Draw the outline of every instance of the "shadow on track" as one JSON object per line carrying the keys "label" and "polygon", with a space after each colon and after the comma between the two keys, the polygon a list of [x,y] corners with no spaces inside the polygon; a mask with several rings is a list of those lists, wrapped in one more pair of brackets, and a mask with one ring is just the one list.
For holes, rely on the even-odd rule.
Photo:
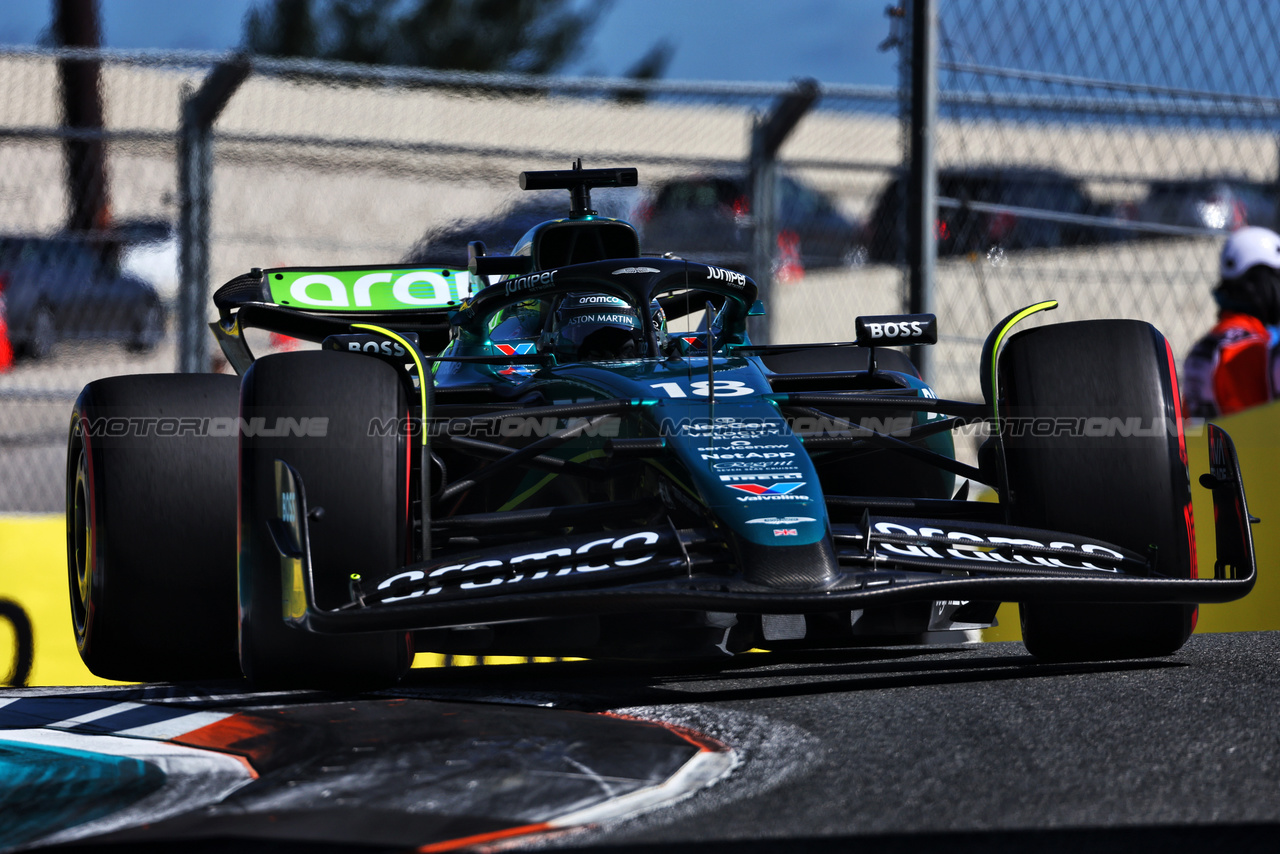
{"label": "shadow on track", "polygon": [[513,701],[526,694],[543,703],[585,711],[601,711],[622,706],[673,703],[701,703],[795,697],[895,688],[980,683],[1106,673],[1139,672],[1188,666],[1176,660],[1158,659],[1060,664],[1043,663],[1026,654],[1014,655],[988,647],[867,648],[796,652],[751,653],[725,662],[698,663],[586,661],[457,668],[446,670],[416,670],[396,693],[498,702]]}

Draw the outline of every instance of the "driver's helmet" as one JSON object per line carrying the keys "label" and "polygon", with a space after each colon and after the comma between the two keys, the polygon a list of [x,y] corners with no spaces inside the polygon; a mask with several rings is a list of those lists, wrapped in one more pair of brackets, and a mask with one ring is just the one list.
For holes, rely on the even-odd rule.
{"label": "driver's helmet", "polygon": [[534,299],[514,304],[502,309],[491,318],[489,324],[491,339],[498,340],[525,339],[536,339],[544,328],[546,308],[544,301]]}
{"label": "driver's helmet", "polygon": [[[551,327],[551,349],[556,356],[563,359],[584,361],[603,360],[626,360],[639,358],[644,340],[643,321],[636,309],[623,299],[605,294],[591,293],[570,293],[565,295],[556,308]],[[666,346],[666,317],[655,300],[651,305],[656,336],[660,350]]]}

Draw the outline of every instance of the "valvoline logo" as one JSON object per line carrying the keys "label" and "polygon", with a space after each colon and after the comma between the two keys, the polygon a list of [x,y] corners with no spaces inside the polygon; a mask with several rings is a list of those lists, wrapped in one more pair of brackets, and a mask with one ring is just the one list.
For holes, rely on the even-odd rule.
{"label": "valvoline logo", "polygon": [[502,344],[494,344],[501,354],[510,356],[517,355],[525,355],[534,351],[535,345],[531,343],[516,344],[518,345]]}
{"label": "valvoline logo", "polygon": [[803,482],[796,483],[778,483],[766,485],[753,483],[739,484],[729,484],[730,488],[743,491],[755,495],[783,495],[788,494],[804,486]]}

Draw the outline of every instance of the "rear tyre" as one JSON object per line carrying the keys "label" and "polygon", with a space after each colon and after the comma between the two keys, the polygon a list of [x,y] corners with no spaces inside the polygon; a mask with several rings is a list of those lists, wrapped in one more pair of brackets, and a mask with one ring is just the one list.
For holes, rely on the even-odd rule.
{"label": "rear tyre", "polygon": [[72,622],[79,651],[87,667],[98,676],[124,681],[164,681],[238,676],[235,628],[235,513],[237,441],[234,428],[239,386],[236,376],[202,375],[128,375],[91,382],[82,392],[73,410],[68,448],[66,504],[68,564]]}
{"label": "rear tyre", "polygon": [[[309,351],[269,355],[253,363],[242,381],[241,414],[249,428],[241,440],[240,474],[239,637],[241,670],[256,686],[301,686],[345,689],[391,685],[406,673],[410,662],[407,633],[319,635],[289,626],[282,617],[281,564],[266,523],[275,513],[275,460],[284,460],[300,473],[313,516],[309,523],[313,572],[320,606],[332,608],[349,600],[348,579],[354,571],[366,576],[389,573],[405,563],[406,509],[406,436],[371,435],[370,421],[402,420],[408,412],[402,384],[392,366],[370,357],[329,351]],[[286,432],[281,436],[265,436],[259,425],[269,432]]]}
{"label": "rear tyre", "polygon": [[[999,361],[1004,416],[1022,417],[1022,432],[1006,430],[1005,443],[1013,523],[1090,536],[1145,554],[1154,545],[1157,554],[1156,573],[1171,578],[1191,578],[1196,570],[1190,489],[1177,384],[1171,351],[1162,335],[1149,324],[1127,319],[1056,324],[1021,332],[1010,339]],[[1172,654],[1184,644],[1193,629],[1196,606],[1028,602],[1021,605],[1023,640],[1033,656],[1054,661],[1152,657]],[[1042,419],[1041,423],[1094,425],[1092,429],[1037,431],[1028,419]],[[1117,435],[1097,436],[1100,425],[1107,425]],[[1058,433],[1050,436],[1033,436],[1035,432]]]}

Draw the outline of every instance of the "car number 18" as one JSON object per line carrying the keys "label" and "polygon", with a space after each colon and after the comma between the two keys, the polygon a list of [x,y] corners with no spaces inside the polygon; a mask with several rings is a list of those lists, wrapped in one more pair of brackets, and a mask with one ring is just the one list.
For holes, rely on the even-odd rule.
{"label": "car number 18", "polygon": [[[715,380],[714,392],[717,397],[732,397],[754,394],[754,389],[742,382],[734,380]],[[660,389],[673,398],[685,398],[689,396],[680,384],[672,382],[652,383],[651,388]],[[689,386],[694,396],[710,396],[709,381],[690,381]]]}

